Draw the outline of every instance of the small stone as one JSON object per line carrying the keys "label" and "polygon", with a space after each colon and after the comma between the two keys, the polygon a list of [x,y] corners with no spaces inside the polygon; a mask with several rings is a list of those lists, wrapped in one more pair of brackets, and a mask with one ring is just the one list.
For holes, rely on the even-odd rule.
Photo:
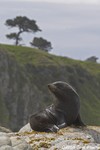
{"label": "small stone", "polygon": [[32,131],[32,130],[29,123],[27,124],[19,130],[19,133],[26,132],[28,132]]}
{"label": "small stone", "polygon": [[24,141],[26,140],[22,139],[20,138],[22,137],[16,136],[15,137],[11,137],[10,139],[13,147],[19,145],[26,142]]}
{"label": "small stone", "polygon": [[18,145],[14,147],[13,146],[13,150],[33,150],[30,145],[26,144],[27,143],[23,143]]}
{"label": "small stone", "polygon": [[20,137],[20,136],[17,136],[9,138],[11,139],[12,146],[14,150],[32,150],[31,146],[24,140],[25,139]]}
{"label": "small stone", "polygon": [[8,135],[0,132],[0,146],[7,145],[11,145],[11,141],[9,137],[7,136]]}
{"label": "small stone", "polygon": [[1,127],[0,125],[0,132],[10,133],[11,131],[11,130],[4,127]]}
{"label": "small stone", "polygon": [[0,149],[1,150],[13,150],[13,148],[12,147],[8,145],[3,145],[5,146],[1,146]]}

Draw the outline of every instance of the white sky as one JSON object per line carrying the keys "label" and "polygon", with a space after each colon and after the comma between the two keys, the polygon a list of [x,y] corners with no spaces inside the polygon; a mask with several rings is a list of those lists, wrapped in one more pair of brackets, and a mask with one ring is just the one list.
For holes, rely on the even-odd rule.
{"label": "white sky", "polygon": [[[50,2],[63,3],[87,3],[96,4],[100,3],[99,1],[100,1],[100,0],[30,0],[31,1],[39,1]],[[25,1],[30,1],[28,0],[22,0]]]}
{"label": "white sky", "polygon": [[100,0],[0,0],[1,1],[14,1],[12,2],[17,1],[27,1],[40,2],[45,2],[58,3],[81,3],[85,4],[83,3],[88,4],[100,4]]}

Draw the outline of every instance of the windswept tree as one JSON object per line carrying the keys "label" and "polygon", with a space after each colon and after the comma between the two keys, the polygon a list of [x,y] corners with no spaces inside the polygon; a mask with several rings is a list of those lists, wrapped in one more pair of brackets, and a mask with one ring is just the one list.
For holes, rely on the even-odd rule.
{"label": "windswept tree", "polygon": [[11,28],[15,27],[18,28],[18,32],[16,32],[6,35],[7,38],[15,40],[15,45],[19,45],[19,41],[23,40],[22,39],[20,36],[21,34],[25,32],[30,33],[34,33],[42,30],[37,26],[37,25],[35,20],[31,20],[25,16],[21,17],[23,16],[17,16],[16,18],[12,19],[10,19],[6,20],[6,21],[5,25],[11,27]]}
{"label": "windswept tree", "polygon": [[47,52],[49,52],[52,48],[51,42],[47,41],[48,40],[41,38],[43,37],[38,38],[36,36],[30,44],[32,44],[30,45],[36,47]]}
{"label": "windswept tree", "polygon": [[97,63],[97,61],[99,58],[95,56],[92,56],[88,58],[87,57],[86,61]]}

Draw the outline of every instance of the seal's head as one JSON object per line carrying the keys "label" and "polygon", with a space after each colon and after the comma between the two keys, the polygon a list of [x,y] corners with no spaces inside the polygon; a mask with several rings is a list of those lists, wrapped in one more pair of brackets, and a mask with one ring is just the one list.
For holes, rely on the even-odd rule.
{"label": "seal's head", "polygon": [[67,99],[65,98],[69,99],[76,96],[77,98],[78,96],[78,94],[77,93],[72,86],[65,82],[59,81],[49,84],[48,85],[49,90],[58,98],[61,99],[59,98],[63,99]]}

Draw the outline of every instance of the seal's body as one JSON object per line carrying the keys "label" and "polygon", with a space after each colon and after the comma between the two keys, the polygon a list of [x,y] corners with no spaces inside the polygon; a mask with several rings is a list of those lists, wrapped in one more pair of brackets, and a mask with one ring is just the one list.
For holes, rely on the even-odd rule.
{"label": "seal's body", "polygon": [[80,102],[79,97],[77,93],[68,83],[60,81],[58,81],[48,85],[49,90],[55,95],[56,99],[56,100],[53,105],[50,106],[43,111],[40,112],[35,114],[30,117],[30,124],[32,129],[38,131],[53,132],[57,132],[58,129],[61,128],[72,125],[79,126],[84,126],[84,124],[81,120],[79,112],[80,108]]}

